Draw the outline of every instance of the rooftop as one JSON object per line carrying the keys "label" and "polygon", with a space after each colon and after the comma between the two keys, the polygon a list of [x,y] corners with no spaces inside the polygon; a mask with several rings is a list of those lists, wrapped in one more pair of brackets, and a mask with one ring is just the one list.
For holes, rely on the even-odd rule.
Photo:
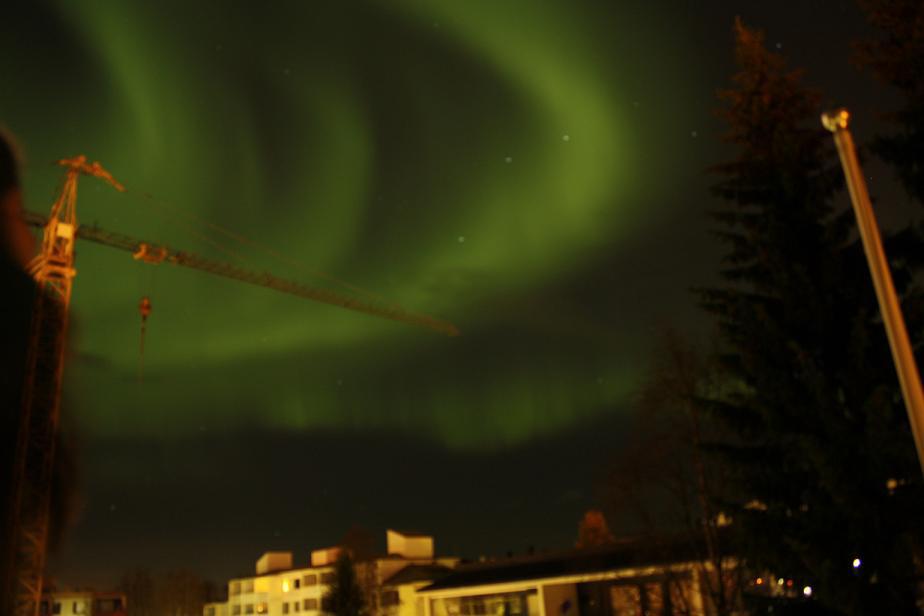
{"label": "rooftop", "polygon": [[462,565],[449,575],[422,589],[423,592],[448,589],[570,576],[631,568],[693,561],[701,559],[702,555],[697,546],[687,541],[644,541],[632,540],[594,548],[576,549],[554,553],[491,562]]}
{"label": "rooftop", "polygon": [[382,582],[384,586],[397,586],[419,582],[424,582],[438,580],[447,576],[452,572],[451,568],[435,564],[426,564],[418,565],[412,564],[403,568]]}

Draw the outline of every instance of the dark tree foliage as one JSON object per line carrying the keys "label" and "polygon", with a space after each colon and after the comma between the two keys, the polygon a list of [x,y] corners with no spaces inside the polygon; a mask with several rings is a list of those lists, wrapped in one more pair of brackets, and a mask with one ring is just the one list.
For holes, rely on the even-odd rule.
{"label": "dark tree foliage", "polygon": [[[637,520],[634,531],[655,545],[661,537],[671,536],[686,544],[695,556],[697,573],[712,616],[739,614],[741,587],[745,577],[723,527],[726,521],[720,509],[715,507],[716,488],[725,484],[722,468],[702,451],[702,442],[713,442],[721,437],[717,424],[705,420],[699,401],[708,397],[714,386],[711,361],[675,331],[666,328],[658,335],[649,366],[631,408],[632,443],[621,451],[614,460],[604,488],[604,498],[614,514],[613,519],[631,523],[632,517]],[[682,580],[668,577],[676,613],[694,613],[693,601]],[[672,545],[663,550],[665,559],[673,558]]]}
{"label": "dark tree foliage", "polygon": [[336,616],[362,616],[367,613],[363,590],[358,580],[353,561],[347,552],[344,552],[336,562],[334,578],[325,597],[325,611]]}
{"label": "dark tree foliage", "polygon": [[[738,71],[729,90],[720,93],[728,140],[736,149],[738,158],[714,169],[722,178],[714,189],[725,205],[714,213],[718,236],[728,244],[721,272],[723,285],[699,292],[704,307],[715,316],[721,335],[720,372],[723,385],[701,403],[731,436],[712,446],[729,477],[721,506],[732,513],[740,552],[757,571],[765,568],[813,587],[817,601],[843,614],[914,613],[914,577],[921,558],[922,483],[909,426],[862,251],[854,231],[853,216],[841,194],[842,178],[830,137],[820,126],[819,96],[803,87],[800,73],[788,69],[782,56],[766,51],[761,34],[736,23]],[[887,240],[896,284],[905,302],[909,329],[921,343],[920,289],[915,288],[907,254],[918,245],[904,233]],[[863,562],[858,570],[851,563],[858,556]]]}
{"label": "dark tree foliage", "polygon": [[924,4],[919,0],[860,0],[870,22],[879,32],[879,37],[859,44],[859,62],[871,68],[882,81],[896,88],[904,98],[904,105],[888,115],[898,130],[891,135],[878,138],[873,145],[874,151],[895,167],[906,190],[920,203],[924,203]]}

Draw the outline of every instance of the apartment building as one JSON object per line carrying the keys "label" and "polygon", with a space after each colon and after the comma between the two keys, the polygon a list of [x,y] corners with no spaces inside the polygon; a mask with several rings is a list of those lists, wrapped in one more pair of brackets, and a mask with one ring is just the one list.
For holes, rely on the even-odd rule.
{"label": "apartment building", "polygon": [[431,584],[415,591],[417,602],[416,616],[464,616],[480,614],[501,614],[521,616],[633,616],[640,614],[655,616],[707,616],[713,612],[705,576],[713,576],[709,565],[698,560],[698,551],[687,543],[626,541],[605,546],[459,566],[450,574]]}
{"label": "apartment building", "polygon": [[[291,552],[267,552],[256,562],[255,575],[231,579],[228,583],[228,601],[205,604],[202,616],[290,616],[295,614],[313,616],[326,611],[325,596],[334,577],[334,567],[342,551],[342,547],[330,547],[312,551],[307,566],[294,566]],[[459,560],[454,558],[436,558],[434,554],[434,541],[432,536],[388,530],[386,534],[387,555],[366,561],[356,563],[357,577],[367,593],[367,600],[378,611],[389,616],[402,616],[416,614],[416,600],[414,590],[426,585],[452,569]],[[401,571],[415,566],[403,577],[396,577]]]}
{"label": "apartment building", "polygon": [[39,606],[39,615],[44,616],[68,616],[72,615],[91,616],[127,616],[127,602],[124,594],[115,592],[75,591],[54,590],[43,593],[41,602]]}

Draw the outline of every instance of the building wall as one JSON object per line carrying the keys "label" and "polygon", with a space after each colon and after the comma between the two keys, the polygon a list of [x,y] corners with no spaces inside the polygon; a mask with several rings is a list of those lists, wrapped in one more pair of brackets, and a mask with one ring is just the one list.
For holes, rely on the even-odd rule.
{"label": "building wall", "polygon": [[572,583],[565,583],[563,584],[550,584],[542,586],[543,603],[545,615],[553,616],[576,616],[579,612],[577,590],[576,584]]}
{"label": "building wall", "polygon": [[[327,590],[333,575],[333,567],[309,567],[247,578],[234,579],[229,582],[229,598],[227,604],[227,616],[248,616],[252,615],[279,616],[286,614],[304,614],[313,615],[321,612],[322,599]],[[219,616],[216,610],[215,616]]]}
{"label": "building wall", "polygon": [[126,600],[124,595],[116,592],[65,591],[47,593],[43,594],[39,612],[42,616],[58,614],[62,616],[78,615],[83,616],[125,616],[127,612]]}
{"label": "building wall", "polygon": [[[662,567],[647,567],[632,569],[618,569],[547,579],[537,579],[428,591],[424,590],[418,594],[426,599],[421,616],[454,616],[467,613],[493,613],[493,609],[512,609],[513,613],[525,616],[609,616],[613,614],[641,613],[646,609],[659,614],[688,614],[704,616],[702,590],[697,573],[699,567],[688,563]],[[683,591],[685,600],[683,605],[676,601],[671,612],[655,611],[659,604],[665,607],[671,603],[673,592]],[[564,604],[569,608],[562,612]]]}

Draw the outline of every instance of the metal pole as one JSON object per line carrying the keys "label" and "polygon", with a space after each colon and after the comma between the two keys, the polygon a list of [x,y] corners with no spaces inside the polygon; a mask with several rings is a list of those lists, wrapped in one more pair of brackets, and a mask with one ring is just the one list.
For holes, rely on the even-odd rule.
{"label": "metal pole", "polygon": [[848,128],[849,114],[845,108],[822,114],[822,123],[833,135],[844,171],[859,230],[873,281],[910,422],[920,464],[924,473],[924,394],[914,356],[876,221],[860,166],[858,162],[852,137]]}

